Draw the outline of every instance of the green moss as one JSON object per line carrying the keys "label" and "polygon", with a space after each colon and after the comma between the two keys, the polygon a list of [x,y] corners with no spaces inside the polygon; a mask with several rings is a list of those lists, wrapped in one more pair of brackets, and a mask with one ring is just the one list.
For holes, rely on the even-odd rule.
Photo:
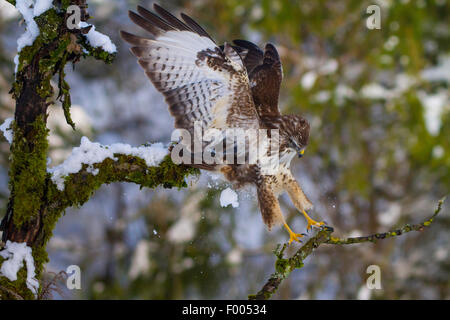
{"label": "green moss", "polygon": [[115,155],[118,160],[106,159],[101,163],[94,165],[100,171],[96,176],[86,171],[87,167],[85,164],[81,171],[75,174],[71,174],[66,178],[64,191],[59,191],[56,186],[50,179],[50,174],[47,175],[47,205],[43,217],[43,229],[41,233],[43,238],[42,245],[33,248],[33,255],[38,273],[42,272],[42,266],[49,260],[45,249],[45,245],[52,236],[53,230],[58,220],[66,208],[74,206],[79,207],[89,200],[94,192],[104,184],[123,181],[130,182],[138,184],[142,187],[154,188],[160,186],[167,188],[177,187],[178,188],[186,187],[185,177],[194,174],[199,174],[199,170],[184,166],[175,165],[168,156],[156,167],[148,167],[143,159],[131,156],[123,155]]}
{"label": "green moss", "polygon": [[19,62],[17,70],[18,73],[22,71],[26,66],[30,64],[33,58],[36,54],[43,46],[42,38],[39,35],[35,40],[31,46],[27,46],[23,48],[22,49],[19,54]]}
{"label": "green moss", "polygon": [[[70,111],[71,103],[70,88],[69,84],[65,81],[65,75],[64,68],[60,68],[59,73],[59,80],[58,84],[60,101],[61,101],[64,114],[67,124],[69,124],[74,130],[75,128],[75,124],[72,119],[71,116]],[[63,60],[63,64],[61,65],[65,65],[65,58]]]}
{"label": "green moss", "polygon": [[174,165],[169,155],[156,167],[148,167],[143,159],[131,156],[116,154],[117,161],[108,158],[93,167],[100,170],[96,176],[91,174],[86,171],[87,166],[85,164],[81,171],[66,177],[64,191],[59,191],[52,182],[48,187],[48,196],[50,201],[54,201],[64,208],[72,206],[80,206],[86,202],[101,185],[116,182],[129,182],[138,184],[142,187],[154,188],[160,186],[167,188],[175,187],[180,188],[187,187],[185,180],[186,176],[199,173],[199,170],[185,166]]}
{"label": "green moss", "polygon": [[11,196],[14,200],[13,202],[14,222],[17,226],[21,226],[25,222],[38,215],[42,204],[42,199],[45,193],[46,167],[48,144],[47,138],[48,132],[45,121],[41,115],[32,125],[32,129],[29,138],[32,137],[32,142],[27,141],[22,131],[17,125],[13,124],[14,138],[11,148],[12,156],[12,161],[9,174],[10,178],[10,184]]}
{"label": "green moss", "polygon": [[[18,75],[30,64],[39,52],[52,42],[57,41],[55,49],[51,50],[49,55],[44,57],[40,57],[39,62],[39,71],[41,80],[37,88],[37,93],[43,98],[52,97],[53,91],[50,82],[52,75],[56,72],[58,67],[65,67],[60,63],[66,51],[69,41],[69,34],[65,34],[58,39],[57,38],[61,29],[61,26],[64,22],[64,13],[59,14],[55,9],[50,9],[39,16],[34,18],[39,28],[40,33],[31,46],[26,46],[20,51],[17,72]],[[22,86],[22,81],[19,75],[13,87],[14,96],[19,97]]]}
{"label": "green moss", "polygon": [[[27,272],[25,265],[18,271],[17,276],[17,281],[11,281],[7,278],[3,276],[0,276],[0,300],[4,300],[27,299],[34,299],[35,297],[33,293],[29,290],[26,284]],[[0,266],[5,259],[2,257],[0,257]]]}
{"label": "green moss", "polygon": [[[26,284],[27,272],[25,265],[18,271],[17,276],[17,281],[11,281],[7,278],[3,276],[0,276],[0,300],[16,300],[21,298],[24,299],[35,299],[34,294],[28,289]],[[10,293],[14,292],[15,294]]]}
{"label": "green moss", "polygon": [[275,268],[276,272],[281,274],[285,274],[289,266],[288,261],[287,259],[277,259],[275,263]]}
{"label": "green moss", "polygon": [[60,38],[58,46],[49,54],[48,58],[44,58],[39,60],[39,70],[41,74],[46,75],[51,75],[57,71],[57,67],[61,68],[61,67],[65,65],[64,61],[63,61],[67,54],[67,48],[70,42],[70,36],[67,34]]}
{"label": "green moss", "polygon": [[65,75],[64,71],[64,67],[66,63],[67,54],[67,48],[70,43],[70,36],[67,34],[62,37],[60,42],[57,48],[51,52],[48,58],[39,60],[39,71],[44,76],[37,91],[42,98],[47,98],[52,96],[53,92],[51,81],[53,74],[59,70],[59,96],[63,96],[63,103],[65,114],[68,113],[68,123],[74,126],[70,118],[69,107],[70,109],[70,97],[68,89],[69,87],[67,83],[64,79]]}
{"label": "green moss", "polygon": [[71,0],[62,0],[61,2],[61,6],[63,10],[67,10],[68,6],[72,5],[71,4]]}
{"label": "green moss", "polygon": [[116,53],[109,53],[103,50],[99,47],[95,47],[91,46],[87,40],[86,36],[82,35],[79,40],[79,44],[86,50],[85,56],[91,56],[99,60],[101,60],[108,64],[112,63],[116,57]]}
{"label": "green moss", "polygon": [[50,78],[51,77],[43,79],[40,83],[38,87],[37,85],[36,91],[39,95],[41,98],[45,98],[50,97],[53,95],[53,89],[51,85]]}
{"label": "green moss", "polygon": [[19,59],[18,72],[22,71],[25,66],[29,65],[36,54],[48,44],[56,39],[58,35],[59,31],[64,20],[63,14],[59,15],[55,9],[50,9],[39,16],[34,18],[39,28],[39,34],[35,40],[32,45],[22,48],[19,55]]}
{"label": "green moss", "polygon": [[[41,228],[32,243],[32,252],[36,269],[36,278],[40,279],[45,264],[48,260],[46,245],[52,236],[54,227],[66,208],[72,206],[80,206],[89,199],[93,192],[103,184],[118,181],[135,182],[147,187],[162,185],[166,187],[185,187],[184,176],[195,170],[179,167],[166,161],[163,168],[144,170],[117,170],[112,160],[99,164],[102,174],[95,177],[89,174],[72,177],[78,182],[83,181],[87,183],[76,184],[69,176],[65,192],[59,192],[51,181],[47,170],[48,130],[46,126],[46,115],[42,114],[31,124],[26,123],[26,133],[13,122],[14,138],[11,148],[12,160],[9,173],[10,179],[9,183],[11,192],[12,220],[15,228],[28,228],[28,224],[33,227],[38,220]],[[19,55],[19,63],[12,91],[15,99],[21,97],[24,83],[36,84],[34,90],[44,102],[53,96],[53,90],[50,82],[54,74],[59,73],[59,95],[67,122],[74,127],[70,115],[71,98],[69,85],[65,80],[64,67],[68,61],[76,62],[83,55],[75,43],[76,41],[84,43],[88,54],[109,63],[113,61],[115,54],[110,54],[99,49],[90,47],[85,36],[77,33],[72,33],[62,27],[65,22],[65,11],[72,1],[63,0],[57,9],[53,8],[34,18],[41,32],[31,46],[23,47]],[[34,299],[33,295],[26,286],[26,267],[18,271],[18,280],[13,282],[4,277],[0,277],[0,299],[13,299],[18,298],[12,292],[25,299]],[[120,156],[118,161],[125,166],[134,161],[134,165],[144,169],[143,160]],[[14,5],[15,1],[7,0]],[[150,179],[161,179],[154,182]],[[4,261],[0,258],[0,264]]]}
{"label": "green moss", "polygon": [[[266,291],[256,294],[252,294],[248,295],[248,299],[251,300],[269,300],[271,297],[273,293]],[[262,294],[262,297],[259,295]]]}
{"label": "green moss", "polygon": [[60,16],[55,9],[50,9],[45,12],[39,16],[34,18],[38,26],[40,31],[40,35],[39,35],[44,43],[48,43],[54,40],[58,35],[63,19],[62,15]]}

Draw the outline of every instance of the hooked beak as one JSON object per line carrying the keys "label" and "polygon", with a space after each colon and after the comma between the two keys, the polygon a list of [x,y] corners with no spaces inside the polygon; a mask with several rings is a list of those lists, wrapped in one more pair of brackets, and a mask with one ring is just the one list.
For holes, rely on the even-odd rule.
{"label": "hooked beak", "polygon": [[304,149],[303,149],[298,152],[298,156],[299,158],[303,157],[304,153]]}

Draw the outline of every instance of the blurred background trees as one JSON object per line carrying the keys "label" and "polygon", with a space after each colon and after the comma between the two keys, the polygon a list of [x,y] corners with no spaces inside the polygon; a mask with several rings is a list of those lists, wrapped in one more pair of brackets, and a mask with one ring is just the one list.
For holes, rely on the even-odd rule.
{"label": "blurred background trees", "polygon": [[[249,39],[261,45],[269,41],[277,46],[283,61],[284,79],[281,95],[281,109],[286,113],[303,113],[312,125],[310,143],[303,158],[293,162],[294,173],[316,206],[311,216],[325,219],[342,236],[383,231],[408,222],[419,221],[431,214],[439,198],[450,190],[450,53],[449,2],[444,0],[362,1],[191,0],[159,3],[174,13],[183,11],[199,22],[219,43],[239,38]],[[50,260],[46,271],[57,273],[73,263],[82,269],[82,289],[69,291],[61,281],[62,294],[56,298],[114,298],[147,299],[214,298],[237,299],[258,291],[273,268],[275,258],[272,253],[277,243],[287,241],[287,234],[281,229],[269,233],[265,230],[251,189],[239,191],[240,208],[221,208],[218,196],[226,184],[217,177],[205,173],[190,182],[190,188],[183,190],[146,190],[130,184],[105,185],[83,208],[69,210],[59,222],[49,246]],[[137,145],[150,141],[169,141],[173,123],[162,97],[152,86],[118,35],[118,29],[141,33],[128,19],[127,12],[138,4],[151,7],[152,1],[90,0],[91,23],[113,39],[118,48],[118,57],[111,66],[90,59],[66,70],[72,90],[72,118],[78,128],[74,131],[66,124],[60,105],[52,106],[49,119],[52,166],[62,161],[83,135],[102,143],[124,142]],[[340,247],[323,247],[308,259],[304,268],[285,281],[275,297],[281,299],[310,298],[411,299],[450,298],[450,222],[447,203],[431,230],[377,243]],[[0,0],[0,121],[13,115],[13,101],[8,93],[13,79],[16,39],[23,32],[16,9]],[[7,182],[9,144],[0,138],[0,206],[3,214],[8,193]],[[380,265],[383,290],[366,290],[366,267],[372,264]],[[296,232],[302,232],[307,225],[284,196],[283,210]],[[368,30],[366,8],[373,3],[381,7],[381,30]]]}

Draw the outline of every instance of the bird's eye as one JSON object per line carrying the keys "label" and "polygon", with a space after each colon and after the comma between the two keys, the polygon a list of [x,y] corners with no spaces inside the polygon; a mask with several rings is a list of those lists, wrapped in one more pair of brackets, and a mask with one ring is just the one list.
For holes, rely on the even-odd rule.
{"label": "bird's eye", "polygon": [[290,141],[290,145],[293,149],[297,150],[298,148],[298,146],[296,142],[291,138],[288,140]]}

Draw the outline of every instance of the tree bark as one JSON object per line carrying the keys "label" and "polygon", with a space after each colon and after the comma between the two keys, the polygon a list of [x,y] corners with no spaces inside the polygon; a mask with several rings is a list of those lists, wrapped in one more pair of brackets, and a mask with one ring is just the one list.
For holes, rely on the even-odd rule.
{"label": "tree bark", "polygon": [[[42,277],[43,266],[48,260],[46,245],[51,237],[54,226],[66,208],[73,206],[79,206],[86,202],[102,184],[121,181],[137,183],[144,187],[155,187],[159,185],[166,187],[186,187],[185,176],[199,171],[185,166],[176,166],[168,156],[158,167],[148,167],[143,159],[127,155],[115,154],[117,160],[107,159],[95,165],[99,172],[95,176],[84,166],[81,171],[67,177],[64,190],[60,191],[51,180],[51,174],[47,172],[48,140],[48,130],[46,125],[48,105],[52,103],[53,91],[50,81],[54,75],[58,75],[59,97],[64,109],[67,123],[73,127],[70,117],[70,88],[64,79],[64,66],[70,62],[75,63],[83,57],[91,56],[107,63],[112,62],[115,56],[99,47],[92,47],[85,36],[91,27],[79,29],[68,29],[67,24],[68,15],[67,10],[68,5],[78,5],[81,11],[81,22],[88,19],[86,0],[55,0],[51,8],[34,19],[39,28],[39,34],[32,45],[24,47],[20,52],[15,81],[11,90],[16,103],[14,120],[12,126],[14,138],[11,147],[11,161],[9,173],[10,196],[6,214],[0,225],[3,242],[26,242],[27,246],[31,247],[38,281]],[[26,268],[24,267],[18,272],[16,281],[11,281],[4,276],[0,276],[0,299],[33,299],[37,297],[27,288],[26,277]],[[0,264],[5,260],[0,255]],[[15,5],[15,1],[9,0],[11,4]]]}

